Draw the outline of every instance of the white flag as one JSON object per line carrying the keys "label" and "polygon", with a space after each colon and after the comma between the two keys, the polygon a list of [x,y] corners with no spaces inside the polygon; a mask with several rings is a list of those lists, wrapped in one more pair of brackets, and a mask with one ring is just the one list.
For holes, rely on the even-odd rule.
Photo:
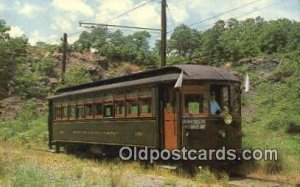
{"label": "white flag", "polygon": [[248,92],[250,89],[250,85],[249,76],[247,72],[245,79],[245,92]]}
{"label": "white flag", "polygon": [[183,76],[183,72],[182,70],[178,78],[174,87],[175,88],[181,88],[182,84]]}

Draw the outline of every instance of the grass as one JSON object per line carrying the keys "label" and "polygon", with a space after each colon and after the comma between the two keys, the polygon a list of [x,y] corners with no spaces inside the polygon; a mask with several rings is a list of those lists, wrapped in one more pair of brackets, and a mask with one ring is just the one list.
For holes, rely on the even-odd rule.
{"label": "grass", "polygon": [[[300,73],[299,58],[293,58],[291,59],[286,59],[283,64],[278,67],[272,72],[271,77],[276,77],[276,82],[265,79],[260,79],[256,86],[252,89],[256,90],[245,95],[244,95],[243,99],[247,106],[255,106],[255,112],[249,116],[244,114],[243,119],[243,131],[245,135],[243,138],[243,144],[244,148],[276,149],[278,150],[279,157],[278,161],[260,161],[256,162],[256,171],[257,175],[266,176],[266,175],[283,176],[293,179],[297,178],[300,180],[299,174],[300,172],[300,139],[299,135],[300,119],[300,101],[299,97],[300,83]],[[292,70],[292,74],[287,70]]]}
{"label": "grass", "polygon": [[206,184],[210,185],[214,183],[218,183],[216,182],[218,181],[216,175],[209,170],[205,168],[199,172],[195,177],[196,181],[199,183]]}
{"label": "grass", "polygon": [[47,179],[44,171],[40,169],[35,165],[30,164],[26,163],[17,163],[12,165],[14,166],[12,167],[9,175],[10,175],[11,182],[12,186],[29,187],[36,187],[43,186],[46,182]]}
{"label": "grass", "polygon": [[[90,158],[85,158],[62,154],[57,154],[41,151],[34,148],[44,146],[44,144],[33,144],[29,147],[23,145],[19,143],[5,142],[0,142],[0,186],[87,186],[114,186],[118,187],[135,186],[142,184],[148,186],[179,186],[197,186],[204,183],[221,185],[225,183],[223,179],[216,178],[214,174],[207,170],[198,174],[197,177],[192,177],[182,172],[171,171],[157,166],[146,168],[143,163],[135,162],[123,162],[111,160],[94,160]],[[13,146],[15,149],[8,149]]]}

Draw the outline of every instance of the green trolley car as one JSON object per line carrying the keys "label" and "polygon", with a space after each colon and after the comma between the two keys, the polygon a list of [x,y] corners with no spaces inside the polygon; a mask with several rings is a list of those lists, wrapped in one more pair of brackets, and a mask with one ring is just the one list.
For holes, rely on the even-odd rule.
{"label": "green trolley car", "polygon": [[188,149],[216,149],[223,147],[240,150],[242,137],[241,128],[241,109],[240,80],[232,74],[220,68],[200,65],[176,65],[114,78],[94,82],[61,89],[49,98],[49,146],[58,148],[63,145],[67,151],[82,148],[96,152],[103,152],[117,149],[123,146],[132,146],[162,149],[180,149],[184,147]]}

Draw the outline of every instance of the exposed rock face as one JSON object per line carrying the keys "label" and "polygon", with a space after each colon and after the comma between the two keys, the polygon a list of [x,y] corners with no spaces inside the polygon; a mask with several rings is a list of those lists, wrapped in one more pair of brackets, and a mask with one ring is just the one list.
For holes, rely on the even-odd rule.
{"label": "exposed rock face", "polygon": [[[124,62],[108,62],[106,58],[99,55],[99,54],[88,52],[73,52],[68,54],[66,70],[67,71],[73,67],[79,65],[85,69],[89,72],[94,80],[98,80],[110,78],[129,74],[140,71],[140,67]],[[52,91],[59,85],[61,72],[62,53],[56,52],[49,52],[49,51],[32,48],[29,51],[32,61],[38,61],[46,57],[53,59],[53,68],[45,70],[45,75],[41,75],[39,79],[42,83]],[[15,96],[19,94],[16,91],[17,86],[11,79],[8,84],[2,85],[0,81],[0,85],[0,105],[0,117],[10,118],[14,118],[17,112],[21,107],[23,102],[20,97]],[[34,102],[41,102],[46,103],[46,99],[42,98],[36,99],[39,97],[34,95],[30,95],[33,97]],[[32,62],[27,62],[27,67],[33,72],[34,70]],[[27,89],[35,89],[33,87]],[[7,79],[7,76],[3,77]]]}
{"label": "exposed rock face", "polygon": [[241,59],[238,63],[238,65],[242,65],[248,67],[249,70],[260,70],[271,71],[275,69],[278,65],[282,63],[281,60],[275,57],[267,56],[269,57],[255,58],[249,58]]}
{"label": "exposed rock face", "polygon": [[[12,119],[16,117],[18,113],[23,106],[25,102],[24,100],[17,96],[11,96],[13,97],[8,97],[0,101],[0,119]],[[46,100],[42,100],[34,98],[33,98],[29,100],[36,105],[36,113],[41,113],[47,110],[48,105]],[[26,101],[28,101],[27,99]]]}
{"label": "exposed rock face", "polygon": [[21,101],[20,97],[8,97],[0,101],[0,119],[3,118],[7,118],[11,119],[15,117],[17,112],[21,107]]}

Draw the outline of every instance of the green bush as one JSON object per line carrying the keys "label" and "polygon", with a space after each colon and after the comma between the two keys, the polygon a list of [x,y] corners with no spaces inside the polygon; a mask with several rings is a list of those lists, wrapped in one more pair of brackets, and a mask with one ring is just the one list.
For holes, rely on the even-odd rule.
{"label": "green bush", "polygon": [[55,76],[55,72],[54,70],[55,66],[54,59],[49,57],[44,57],[33,63],[33,67],[34,71],[40,75],[40,76],[44,76],[53,77]]}
{"label": "green bush", "polygon": [[32,102],[26,102],[17,114],[16,118],[12,120],[13,119],[9,119],[1,121],[0,122],[0,140],[6,141],[9,140],[15,140],[23,142],[35,141],[40,142],[46,142],[48,137],[47,130],[47,114],[44,114],[38,115],[36,110],[36,106],[37,105]]}
{"label": "green bush", "polygon": [[85,83],[92,82],[92,77],[85,69],[78,65],[79,66],[75,66],[67,71],[64,75],[64,84],[59,86],[59,88],[73,86],[78,84],[82,84]]}
{"label": "green bush", "polygon": [[34,97],[44,98],[47,94],[49,90],[43,83],[43,82],[42,78],[39,73],[31,71],[28,64],[18,64],[17,68],[16,69],[16,73],[14,74],[18,75],[14,77],[14,80],[16,84],[16,88],[19,95],[25,98],[29,98]]}

